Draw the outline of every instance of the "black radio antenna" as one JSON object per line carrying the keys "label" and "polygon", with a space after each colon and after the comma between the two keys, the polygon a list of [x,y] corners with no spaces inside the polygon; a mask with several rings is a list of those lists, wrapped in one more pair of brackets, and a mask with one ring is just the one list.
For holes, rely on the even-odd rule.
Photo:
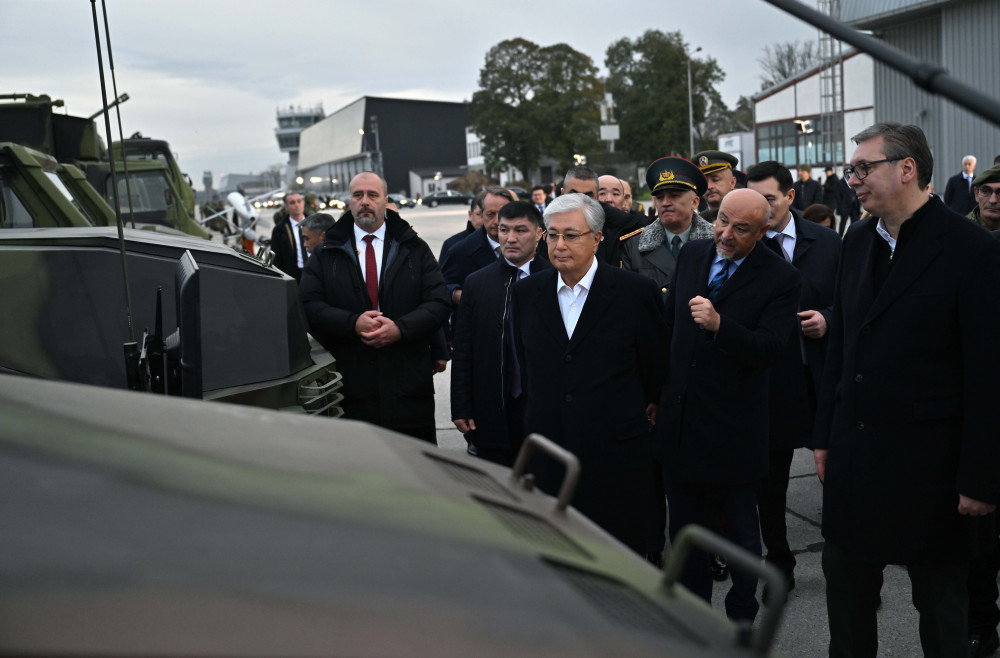
{"label": "black radio antenna", "polygon": [[[114,208],[116,216],[126,305],[127,319],[130,341],[135,343],[135,334],[128,272],[127,268],[123,221],[121,215],[121,208],[119,198],[115,163],[113,150],[110,146],[112,142],[112,135],[108,111],[104,111],[104,121],[109,147],[109,152]],[[103,62],[96,5],[96,0],[91,0],[92,12],[102,97],[102,107],[107,108],[108,104],[103,66]]]}
{"label": "black radio antenna", "polygon": [[[102,0],[102,8],[105,31],[105,38],[108,55],[110,71],[114,96],[116,100],[112,104],[116,112],[121,148],[121,156],[126,185],[126,190],[131,228],[135,229],[135,221],[130,184],[130,178],[128,172],[126,146],[124,138],[120,113],[120,101],[123,97],[118,94],[116,82],[115,69],[113,61],[113,52],[111,44],[109,26],[106,8],[106,0]],[[123,95],[125,100],[129,99],[127,95]],[[109,150],[112,145],[109,141]]]}

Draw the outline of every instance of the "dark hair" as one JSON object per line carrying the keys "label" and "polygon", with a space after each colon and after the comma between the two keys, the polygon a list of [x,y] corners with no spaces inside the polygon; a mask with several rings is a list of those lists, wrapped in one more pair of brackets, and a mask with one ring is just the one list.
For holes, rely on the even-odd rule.
{"label": "dark hair", "polygon": [[770,178],[775,178],[777,182],[780,191],[785,195],[793,186],[793,181],[790,172],[787,167],[776,161],[763,161],[751,167],[746,173],[746,178],[747,182],[760,182]]}
{"label": "dark hair", "polygon": [[506,199],[510,202],[516,201],[517,200],[508,188],[497,186],[487,186],[484,191],[484,200],[486,195],[493,195],[500,196]]}
{"label": "dark hair", "polygon": [[594,181],[596,186],[598,183],[598,174],[591,168],[584,166],[576,166],[569,169],[566,173],[563,180],[563,185],[565,188],[565,181],[571,178],[583,181]]}
{"label": "dark hair", "polygon": [[317,213],[305,218],[300,225],[318,234],[322,234],[328,230],[334,225],[335,221],[333,217],[326,213]]}
{"label": "dark hair", "polygon": [[287,203],[288,198],[295,195],[300,196],[304,202],[305,198],[304,193],[297,191],[292,191],[287,193],[283,197],[283,203]]}
{"label": "dark hair", "polygon": [[487,193],[486,188],[477,193],[470,205],[471,208],[479,208],[482,212],[484,204],[484,200]]}
{"label": "dark hair", "polygon": [[[541,187],[547,196],[552,193],[553,187],[552,183],[548,183]],[[998,156],[998,159],[1000,159],[1000,156]]]}
{"label": "dark hair", "polygon": [[498,213],[498,219],[509,219],[526,218],[537,228],[542,227],[542,216],[534,204],[524,201],[514,201],[503,206]]}
{"label": "dark hair", "polygon": [[998,156],[995,156],[993,164],[994,164],[994,166],[1000,165],[1000,155],[996,155]]}
{"label": "dark hair", "polygon": [[908,157],[914,159],[917,171],[917,184],[920,190],[925,189],[931,179],[933,172],[933,157],[924,133],[918,126],[910,124],[903,124],[896,122],[882,122],[869,127],[851,138],[858,145],[876,137],[883,137],[882,151],[885,157],[892,160],[901,160]]}
{"label": "dark hair", "polygon": [[532,193],[536,191],[543,191],[544,194],[546,192],[545,191],[544,187],[540,185],[535,185],[531,190]]}
{"label": "dark hair", "polygon": [[802,213],[802,217],[807,220],[812,222],[819,223],[826,219],[830,219],[831,226],[835,224],[835,218],[834,211],[829,207],[823,204],[814,204],[807,207]]}

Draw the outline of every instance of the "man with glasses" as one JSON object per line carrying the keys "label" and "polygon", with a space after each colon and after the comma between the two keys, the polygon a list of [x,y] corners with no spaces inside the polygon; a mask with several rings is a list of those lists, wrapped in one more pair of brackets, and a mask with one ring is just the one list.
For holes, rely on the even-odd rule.
{"label": "man with glasses", "polygon": [[971,538],[969,518],[990,513],[1000,499],[1000,377],[1000,345],[995,336],[1000,317],[1000,242],[924,191],[933,173],[933,157],[923,132],[915,125],[879,123],[852,137],[857,147],[844,173],[869,217],[853,225],[845,235],[828,338],[829,344],[814,434],[816,469],[823,483],[823,568],[826,579],[831,656],[876,656],[878,643],[876,613],[881,601],[882,571],[887,564],[906,565],[912,585],[912,599],[920,617],[920,638],[925,656],[966,656],[967,633],[967,577]]}
{"label": "man with glasses", "polygon": [[[515,285],[511,302],[525,405],[524,433],[540,433],[575,454],[585,475],[580,481],[572,504],[616,538],[655,564],[663,558],[648,551],[658,532],[661,545],[665,521],[659,503],[650,443],[650,429],[655,420],[665,360],[664,325],[658,293],[653,281],[602,262],[595,255],[601,242],[604,214],[601,204],[586,194],[564,194],[553,201],[544,212],[549,260],[555,268],[531,276]],[[549,494],[556,494],[564,475],[562,468],[545,459],[537,472],[538,485]]]}
{"label": "man with glasses", "polygon": [[968,218],[992,231],[1000,229],[1000,166],[994,166],[984,172],[973,181],[974,194],[977,202],[976,207],[968,214]]}
{"label": "man with glasses", "polygon": [[532,274],[550,268],[548,261],[536,252],[542,232],[542,218],[534,203],[515,201],[502,207],[499,212],[498,235],[501,246],[501,258],[467,277],[454,335],[451,398],[452,420],[464,435],[472,453],[481,458],[511,467],[523,440],[523,396],[521,391],[510,318],[510,297],[514,283]]}

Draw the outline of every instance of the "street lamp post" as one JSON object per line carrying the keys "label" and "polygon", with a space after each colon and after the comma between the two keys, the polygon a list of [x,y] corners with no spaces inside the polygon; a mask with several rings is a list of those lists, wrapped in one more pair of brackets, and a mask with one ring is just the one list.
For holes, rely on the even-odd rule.
{"label": "street lamp post", "polygon": [[[689,130],[690,146],[689,157],[693,158],[694,152],[693,119],[693,108],[692,85],[691,62],[691,57],[689,56],[687,60],[688,90],[689,112]],[[702,49],[700,46],[694,50],[694,53],[700,52]]]}

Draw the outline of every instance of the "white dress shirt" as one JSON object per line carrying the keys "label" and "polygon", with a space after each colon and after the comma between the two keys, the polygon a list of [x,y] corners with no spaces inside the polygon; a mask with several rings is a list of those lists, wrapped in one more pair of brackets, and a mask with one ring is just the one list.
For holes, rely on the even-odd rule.
{"label": "white dress shirt", "polygon": [[776,239],[779,243],[786,256],[786,260],[790,262],[793,260],[795,246],[797,238],[795,227],[794,219],[790,218],[781,232],[783,238],[777,238],[778,233],[769,229],[766,233],[767,237]]}
{"label": "white dress shirt", "polygon": [[596,257],[592,261],[590,268],[579,282],[572,289],[564,282],[561,273],[557,278],[557,296],[561,314],[568,338],[572,336],[588,296],[598,265]]}
{"label": "white dress shirt", "polygon": [[305,253],[305,248],[302,243],[301,228],[301,221],[304,221],[305,217],[304,215],[301,220],[297,221],[289,216],[289,223],[291,227],[294,238],[293,248],[295,248],[297,253],[297,264],[300,269],[304,268],[304,260],[308,257]]}
{"label": "white dress shirt", "polygon": [[[376,238],[372,241],[372,246],[375,251],[375,257],[378,279],[380,282],[382,277],[382,263],[385,240],[386,226],[384,222],[377,230],[372,233]],[[366,272],[366,250],[368,246],[363,240],[369,233],[354,224],[354,231],[355,241],[359,263],[363,278],[367,283]]]}

